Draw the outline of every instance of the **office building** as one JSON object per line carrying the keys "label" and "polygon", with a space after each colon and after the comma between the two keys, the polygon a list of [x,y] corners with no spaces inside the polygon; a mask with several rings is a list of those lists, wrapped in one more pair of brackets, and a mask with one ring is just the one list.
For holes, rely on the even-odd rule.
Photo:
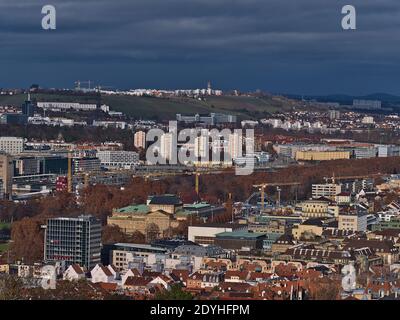
{"label": "office building", "polygon": [[93,111],[97,109],[97,105],[95,104],[85,104],[69,102],[38,102],[37,104],[38,108],[45,109],[43,110],[60,111],[66,111],[70,110],[83,111]]}
{"label": "office building", "polygon": [[28,95],[28,99],[22,104],[22,114],[28,117],[33,117],[34,115],[34,105],[31,101],[30,99],[30,95]]}
{"label": "office building", "polygon": [[357,232],[366,232],[367,230],[367,215],[362,213],[340,213],[338,219],[338,229],[341,230],[345,230]]}
{"label": "office building", "polygon": [[137,152],[129,151],[113,151],[108,150],[104,151],[97,151],[97,157],[100,161],[101,165],[107,168],[123,169],[124,168],[129,169],[135,165],[139,164],[139,155]]}
{"label": "office building", "polygon": [[334,200],[336,195],[337,195],[341,193],[341,185],[337,184],[313,184],[312,187],[312,197],[315,198],[326,197],[332,199],[330,200]]}
{"label": "office building", "polygon": [[378,157],[389,157],[400,156],[400,146],[392,145],[381,145],[379,146],[378,147]]}
{"label": "office building", "polygon": [[19,113],[5,113],[1,115],[0,116],[0,124],[4,124],[21,125],[26,125],[28,122],[28,118],[26,115]]}
{"label": "office building", "polygon": [[178,122],[193,123],[201,123],[207,125],[229,124],[234,124],[237,122],[237,118],[235,115],[223,114],[216,113],[212,113],[209,115],[202,115],[198,114],[192,115],[188,115],[176,114],[176,119]]}
{"label": "office building", "polygon": [[266,233],[258,233],[243,231],[234,231],[232,232],[222,232],[215,235],[216,238],[214,244],[221,247],[224,249],[243,251],[259,250],[263,249],[263,242],[266,238]]}
{"label": "office building", "polygon": [[376,147],[372,146],[373,147],[359,147],[354,149],[354,158],[357,159],[365,159],[374,158],[376,157],[378,152]]}
{"label": "office building", "polygon": [[92,216],[88,215],[83,215],[76,218],[54,218],[48,219],[45,234],[44,260],[48,263],[59,261],[64,261],[67,266],[74,264],[78,264],[89,269],[100,263],[101,253],[101,222]]}
{"label": "office building", "polygon": [[297,151],[296,154],[295,159],[298,161],[326,161],[344,159],[350,159],[350,152],[346,151]]}
{"label": "office building", "polygon": [[146,147],[146,133],[143,131],[137,131],[134,135],[134,144],[135,148],[140,148],[145,149]]}
{"label": "office building", "polygon": [[77,173],[84,172],[82,173],[89,172],[100,171],[101,164],[99,158],[74,158],[72,162],[73,170],[73,172]]}
{"label": "office building", "polygon": [[15,137],[6,137],[2,136],[4,137],[0,137],[0,151],[2,151],[11,155],[16,155],[22,153],[24,149],[24,140],[23,138]]}
{"label": "office building", "polygon": [[197,226],[188,226],[188,240],[199,244],[203,246],[215,245],[216,235],[224,232],[247,231],[247,225],[235,224],[227,224],[210,223]]}

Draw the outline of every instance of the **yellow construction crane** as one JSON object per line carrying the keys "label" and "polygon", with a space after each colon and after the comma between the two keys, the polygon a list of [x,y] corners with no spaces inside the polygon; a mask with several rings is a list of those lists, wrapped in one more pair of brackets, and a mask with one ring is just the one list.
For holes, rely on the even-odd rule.
{"label": "yellow construction crane", "polygon": [[199,181],[200,173],[196,172],[195,177],[195,191],[199,199]]}
{"label": "yellow construction crane", "polygon": [[[300,185],[300,183],[298,182],[292,182],[288,183],[266,183],[255,185],[252,187],[259,188],[261,195],[261,210],[264,210],[265,208],[265,188],[268,187],[276,187],[289,186]],[[279,192],[280,194],[280,189]],[[280,200],[279,201],[280,203]]]}

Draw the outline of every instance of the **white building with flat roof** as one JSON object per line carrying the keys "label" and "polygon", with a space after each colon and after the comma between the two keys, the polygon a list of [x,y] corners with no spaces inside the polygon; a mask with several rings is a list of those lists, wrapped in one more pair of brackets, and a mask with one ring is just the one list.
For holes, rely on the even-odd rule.
{"label": "white building with flat roof", "polygon": [[24,149],[24,139],[19,137],[0,137],[0,151],[2,151],[11,155],[16,155],[22,153]]}
{"label": "white building with flat roof", "polygon": [[128,169],[135,165],[139,164],[139,155],[137,152],[129,151],[119,151],[105,150],[103,151],[98,151],[96,155],[100,160],[102,166],[109,168]]}

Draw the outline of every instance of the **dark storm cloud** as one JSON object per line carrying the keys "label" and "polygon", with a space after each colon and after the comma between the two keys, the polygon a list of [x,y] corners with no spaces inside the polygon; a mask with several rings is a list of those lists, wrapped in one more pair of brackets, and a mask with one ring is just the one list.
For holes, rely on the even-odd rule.
{"label": "dark storm cloud", "polygon": [[[400,59],[400,2],[396,0],[353,0],[349,1],[321,0],[117,0],[51,0],[47,1],[23,0],[0,0],[0,85],[27,85],[31,82],[39,82],[48,86],[71,86],[74,79],[84,78],[111,83],[116,86],[129,87],[147,86],[158,87],[186,87],[203,85],[210,78],[218,87],[252,89],[259,88],[276,91],[313,93],[390,91],[400,93],[396,83]],[[41,7],[49,2],[57,7],[57,30],[52,32],[41,31]],[[341,26],[341,6],[351,3],[355,6],[358,14],[356,31],[342,31]]]}

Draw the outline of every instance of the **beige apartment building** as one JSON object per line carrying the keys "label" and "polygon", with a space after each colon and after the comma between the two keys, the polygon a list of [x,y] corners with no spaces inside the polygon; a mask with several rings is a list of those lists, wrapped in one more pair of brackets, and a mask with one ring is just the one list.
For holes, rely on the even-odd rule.
{"label": "beige apartment building", "polygon": [[356,213],[352,214],[346,213],[344,213],[339,215],[338,220],[338,229],[341,230],[347,230],[357,232],[366,232],[367,230],[367,215],[357,214]]}
{"label": "beige apartment building", "polygon": [[134,145],[136,148],[140,148],[145,149],[146,147],[146,133],[143,131],[137,131],[134,135]]}

